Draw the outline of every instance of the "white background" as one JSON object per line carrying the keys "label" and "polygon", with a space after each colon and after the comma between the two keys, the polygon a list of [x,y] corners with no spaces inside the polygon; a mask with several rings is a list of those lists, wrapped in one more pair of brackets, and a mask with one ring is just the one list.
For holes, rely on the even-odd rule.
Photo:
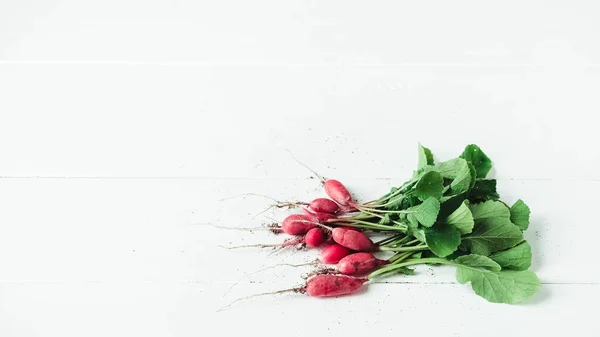
{"label": "white background", "polygon": [[[268,336],[400,336],[534,336],[548,333],[598,337],[594,307],[600,297],[600,274],[597,261],[599,166],[597,119],[600,87],[600,5],[594,1],[280,1],[2,0],[0,12],[0,336],[221,336],[237,334]],[[298,286],[308,269],[278,268],[244,279],[225,296],[229,287],[242,276],[275,263],[311,261],[318,255],[315,251],[271,254],[269,250],[222,250],[217,245],[276,242],[282,238],[259,232],[221,230],[196,224],[210,222],[231,226],[258,226],[265,217],[251,218],[270,203],[258,197],[218,200],[244,192],[264,193],[279,199],[308,199],[323,195],[316,180],[290,157],[286,148],[321,174],[343,180],[360,200],[375,198],[409,177],[416,163],[416,143],[427,145],[441,161],[458,155],[466,144],[478,143],[493,160],[500,193],[508,203],[523,198],[532,208],[532,223],[526,235],[534,250],[532,268],[544,282],[541,292],[520,306],[492,304],[475,295],[469,286],[456,284],[452,268],[420,268],[417,277],[389,279],[388,284],[372,284],[358,296],[327,300],[291,295],[259,298],[237,304],[220,313],[215,310],[240,296]],[[268,214],[281,219],[287,212]]]}

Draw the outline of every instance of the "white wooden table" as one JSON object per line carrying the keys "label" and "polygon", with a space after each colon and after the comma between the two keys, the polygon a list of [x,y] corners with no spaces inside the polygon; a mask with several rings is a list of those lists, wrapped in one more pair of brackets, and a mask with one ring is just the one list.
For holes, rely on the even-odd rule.
{"label": "white wooden table", "polygon": [[[600,82],[599,3],[592,1],[507,1],[493,5],[479,1],[383,2],[335,1],[149,1],[3,0],[0,11],[0,336],[227,336],[231,334],[270,336],[402,336],[532,336],[550,333],[599,336],[594,309],[600,296],[600,275],[597,258],[600,165],[598,123]],[[257,298],[216,313],[216,309],[237,297],[299,285],[306,269],[278,268],[245,279],[225,296],[229,287],[243,275],[283,261],[311,261],[317,252],[271,254],[264,250],[219,250],[218,244],[274,242],[282,238],[258,232],[254,234],[195,225],[206,221],[232,226],[256,226],[266,218],[251,218],[270,202],[257,197],[217,200],[249,191],[284,199],[307,199],[324,195],[308,171],[291,159],[286,149],[325,176],[341,179],[362,200],[377,197],[410,176],[415,166],[418,141],[431,148],[440,160],[459,154],[467,143],[478,143],[492,159],[501,196],[510,203],[521,197],[532,207],[532,224],[526,235],[534,250],[533,269],[544,283],[540,293],[519,306],[491,304],[474,294],[469,286],[456,284],[452,268],[420,268],[417,276],[371,285],[361,295],[325,301],[293,295]],[[268,214],[281,219],[285,212]]]}

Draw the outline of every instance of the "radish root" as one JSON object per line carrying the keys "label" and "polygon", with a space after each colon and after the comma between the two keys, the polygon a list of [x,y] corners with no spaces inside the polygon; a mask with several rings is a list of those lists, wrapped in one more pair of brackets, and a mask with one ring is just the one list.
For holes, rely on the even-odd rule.
{"label": "radish root", "polygon": [[295,161],[299,164],[303,166],[310,171],[315,175],[316,175],[319,180],[320,180],[321,184],[324,184],[326,180],[323,176],[320,175],[315,171],[309,167],[305,164],[301,162],[296,158],[293,155],[290,150],[286,148],[286,150]]}
{"label": "radish root", "polygon": [[308,279],[314,276],[321,275],[334,275],[341,274],[339,271],[334,268],[324,267],[313,271],[309,273],[304,276],[301,277],[304,279]]}
{"label": "radish root", "polygon": [[244,194],[240,194],[228,197],[223,198],[218,200],[219,201],[223,201],[240,197],[249,196],[256,196],[266,198],[271,200],[277,203],[279,203],[279,201],[269,196],[261,194],[253,193],[242,193]]}
{"label": "radish root", "polygon": [[298,288],[294,288],[264,293],[251,295],[237,299],[222,307],[217,310],[217,311],[221,311],[240,301],[250,299],[256,297],[268,295],[275,295],[290,292],[298,293],[302,293],[306,292],[305,287],[296,287]]}
{"label": "radish root", "polygon": [[296,267],[308,266],[313,265],[317,265],[321,262],[317,259],[314,260],[314,261],[306,263],[300,264],[290,264],[286,263],[273,265],[253,272],[246,275],[236,281],[227,291],[223,296],[223,297],[227,295],[236,285],[244,279],[251,276],[267,270],[283,266]]}
{"label": "radish root", "polygon": [[270,224],[265,227],[239,227],[225,226],[217,225],[210,223],[198,223],[194,224],[190,224],[190,226],[209,226],[221,229],[236,230],[249,231],[262,230],[266,230],[273,231],[273,230],[278,228],[280,226],[277,224]]}
{"label": "radish root", "polygon": [[308,205],[308,203],[298,201],[296,202],[284,202],[276,201],[277,203],[269,206],[265,209],[253,216],[252,219],[254,219],[260,215],[274,208],[278,208],[279,209],[284,208],[293,209],[300,206]]}
{"label": "radish root", "polygon": [[266,248],[275,247],[284,248],[290,246],[298,245],[303,243],[304,239],[303,237],[299,238],[293,238],[285,240],[283,243],[273,244],[258,244],[244,245],[228,247],[219,245],[218,247],[228,249],[250,248]]}

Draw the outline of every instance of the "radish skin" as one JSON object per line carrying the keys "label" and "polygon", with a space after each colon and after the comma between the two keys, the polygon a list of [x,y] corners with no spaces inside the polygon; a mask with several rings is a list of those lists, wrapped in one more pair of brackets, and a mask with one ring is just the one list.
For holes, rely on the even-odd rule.
{"label": "radish skin", "polygon": [[372,271],[378,267],[389,263],[389,261],[376,258],[373,254],[364,252],[360,252],[358,253],[352,254],[345,257],[340,260],[337,268],[339,272],[345,275],[362,275],[368,273]]}
{"label": "radish skin", "polygon": [[367,280],[366,278],[355,278],[346,276],[330,275],[318,275],[308,280],[306,284],[306,294],[313,297],[333,297],[347,295],[355,293],[360,289]]}
{"label": "radish skin", "polygon": [[335,264],[339,262],[343,258],[352,252],[347,248],[338,244],[334,244],[329,246],[322,250],[321,254],[321,258],[324,263],[329,264]]}
{"label": "radish skin", "polygon": [[334,214],[340,209],[339,205],[332,200],[325,198],[318,198],[309,203],[309,208],[315,212]]}
{"label": "radish skin", "polygon": [[330,179],[324,182],[324,187],[325,191],[328,196],[337,203],[343,206],[352,206],[353,204],[351,195],[344,185],[340,182],[336,180]]}
{"label": "radish skin", "polygon": [[302,208],[304,214],[311,217],[315,218],[318,222],[323,223],[327,222],[327,220],[337,218],[336,215],[328,213],[318,212],[312,212],[306,208]]}
{"label": "radish skin", "polygon": [[301,235],[306,233],[310,230],[318,226],[318,221],[317,223],[316,218],[302,214],[294,214],[285,218],[281,226],[281,230],[288,234],[293,235]]}
{"label": "radish skin", "polygon": [[332,237],[334,241],[340,245],[352,250],[357,251],[367,252],[376,251],[377,247],[370,238],[366,235],[362,233],[355,230],[346,228],[339,227],[332,230]]}
{"label": "radish skin", "polygon": [[307,232],[304,238],[304,243],[308,246],[313,248],[318,247],[326,241],[326,236],[324,232],[321,228],[313,228]]}

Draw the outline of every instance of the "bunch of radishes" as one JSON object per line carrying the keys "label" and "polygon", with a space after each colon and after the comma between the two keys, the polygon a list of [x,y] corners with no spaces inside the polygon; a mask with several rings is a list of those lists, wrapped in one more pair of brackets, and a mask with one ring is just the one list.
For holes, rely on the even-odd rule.
{"label": "bunch of radishes", "polygon": [[[319,297],[341,296],[357,292],[368,280],[391,274],[413,274],[412,266],[421,264],[438,265],[451,265],[457,267],[457,278],[460,283],[470,282],[476,293],[492,302],[516,303],[532,295],[540,285],[536,275],[527,270],[531,263],[531,249],[522,235],[529,225],[529,208],[520,199],[511,207],[501,200],[496,190],[496,180],[485,178],[491,167],[491,160],[474,144],[467,146],[460,157],[436,164],[430,150],[419,145],[419,165],[410,179],[377,199],[366,203],[358,203],[342,183],[333,179],[320,179],[328,198],[318,198],[308,202],[279,203],[278,207],[284,205],[302,207],[302,213],[289,215],[272,230],[294,236],[279,245],[252,245],[260,247],[287,247],[301,245],[313,248],[325,246],[320,253],[320,261],[325,264],[337,264],[336,268],[328,268],[312,273],[304,286],[268,294],[292,291]],[[388,260],[379,259],[373,253],[379,251],[394,252]],[[379,241],[374,241],[375,236],[383,236]]]}

